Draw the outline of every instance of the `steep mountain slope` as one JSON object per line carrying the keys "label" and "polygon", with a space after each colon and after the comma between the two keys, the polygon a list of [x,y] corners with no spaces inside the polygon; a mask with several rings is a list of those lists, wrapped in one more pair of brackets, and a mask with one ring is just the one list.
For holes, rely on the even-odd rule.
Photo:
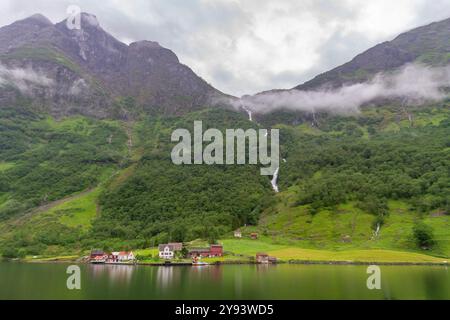
{"label": "steep mountain slope", "polygon": [[[55,25],[39,14],[0,29],[0,252],[9,256],[79,254],[94,247],[112,250],[149,247],[165,241],[188,241],[198,238],[213,241],[239,227],[246,233],[257,230],[265,242],[311,248],[347,249],[384,248],[421,251],[423,246],[414,239],[413,228],[423,222],[433,227],[435,244],[430,253],[450,257],[449,204],[450,100],[410,109],[411,119],[396,104],[364,109],[360,114],[322,114],[314,116],[283,111],[248,122],[246,115],[219,108],[203,108],[210,98],[219,93],[181,64],[173,53],[153,42],[141,42],[125,45],[104,32],[92,15],[82,14],[83,30],[68,30],[63,22]],[[192,128],[194,120],[204,120],[204,128],[257,128],[261,125],[280,129],[281,154],[283,159],[279,173],[280,194],[272,192],[270,178],[260,176],[258,166],[176,166],[171,162],[170,154],[173,144],[169,139],[174,128]],[[349,69],[375,72],[395,67],[404,61],[420,60],[437,65],[446,61],[439,58],[427,62],[428,57],[444,57],[450,36],[440,24],[438,29],[425,27],[429,34],[420,28],[415,42],[406,38],[396,45],[411,53],[384,64],[386,50],[376,50]],[[418,47],[420,52],[408,57]],[[320,120],[320,126],[310,124]]]}
{"label": "steep mountain slope", "polygon": [[[252,97],[255,101],[267,101],[268,106],[254,106],[253,115],[256,120],[263,125],[270,126],[280,123],[295,125],[306,123],[313,126],[318,126],[328,118],[333,116],[335,110],[328,108],[324,109],[322,104],[322,110],[311,111],[312,107],[302,106],[300,102],[294,103],[295,95],[301,92],[307,92],[302,101],[307,103],[311,93],[332,92],[336,93],[333,100],[335,106],[338,101],[342,101],[339,109],[345,110],[349,96],[345,99],[339,96],[346,94],[346,89],[351,85],[369,82],[379,75],[384,79],[402,72],[404,67],[409,66],[413,69],[424,69],[428,67],[434,67],[433,73],[441,67],[448,67],[450,63],[450,18],[403,33],[391,41],[382,43],[358,55],[348,63],[324,73],[305,83],[288,90],[279,89],[262,92],[249,98],[251,104]],[[403,105],[405,96],[397,96],[389,98],[382,97],[367,101],[359,107],[394,105],[398,106],[398,117],[402,118],[409,117],[408,113]],[[272,101],[283,101],[288,100],[290,104],[295,104],[296,108],[288,108]],[[389,88],[388,81],[384,81]],[[293,98],[286,98],[292,94]],[[413,75],[418,77],[419,73]]]}
{"label": "steep mountain slope", "polygon": [[200,78],[189,68],[181,63],[173,52],[154,42],[142,41],[127,45],[117,40],[102,29],[95,16],[85,13],[81,14],[81,29],[70,30],[63,21],[54,25],[42,15],[35,15],[0,29],[0,102],[2,106],[9,104],[30,104],[57,117],[74,114],[80,114],[102,118],[110,117],[127,119],[143,112],[152,113],[180,114],[206,106],[211,99],[224,95]]}
{"label": "steep mountain slope", "polygon": [[281,193],[276,196],[277,200],[262,213],[258,227],[245,227],[244,232],[259,232],[265,235],[267,241],[293,245],[305,248],[349,249],[354,248],[385,248],[408,250],[417,250],[417,240],[414,236],[414,228],[422,223],[432,227],[434,246],[427,250],[437,255],[450,256],[450,161],[450,105],[447,101],[428,108],[419,107],[411,111],[415,119],[415,124],[412,128],[407,120],[401,120],[392,106],[363,111],[356,117],[335,117],[324,120],[320,128],[312,128],[306,124],[298,126],[281,125],[283,145],[282,149],[287,162],[281,164],[279,182]]}
{"label": "steep mountain slope", "polygon": [[158,242],[191,240],[199,237],[212,240],[244,224],[256,224],[264,202],[271,197],[270,179],[261,175],[257,166],[222,165],[212,166],[178,166],[173,164],[170,157],[171,149],[175,144],[170,141],[171,132],[176,128],[191,128],[194,120],[203,120],[206,126],[222,129],[233,127],[245,128],[255,126],[245,116],[228,110],[208,109],[187,114],[182,117],[155,117],[137,122],[130,130],[132,146],[127,145],[126,129],[129,124],[116,121],[94,120],[82,117],[72,117],[57,121],[46,118],[10,118],[0,121],[0,129],[5,135],[0,145],[12,144],[8,149],[0,150],[0,251],[7,247],[20,249],[27,254],[55,254],[73,252],[93,247],[115,248],[120,247],[145,247]]}
{"label": "steep mountain slope", "polygon": [[351,61],[341,66],[322,74],[307,82],[294,88],[300,90],[309,90],[319,88],[325,85],[332,87],[338,87],[349,83],[362,82],[367,80],[377,73],[393,70],[411,62],[419,62],[437,66],[445,65],[450,63],[450,19],[433,23],[429,25],[418,28],[402,34],[391,41],[382,43],[357,56]]}

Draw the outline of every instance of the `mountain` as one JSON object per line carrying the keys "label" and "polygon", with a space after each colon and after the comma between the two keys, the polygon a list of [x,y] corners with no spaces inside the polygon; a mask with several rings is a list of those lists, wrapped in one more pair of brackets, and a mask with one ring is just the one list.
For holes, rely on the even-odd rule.
{"label": "mountain", "polygon": [[206,106],[213,99],[224,95],[201,79],[188,67],[180,63],[176,55],[156,42],[144,41],[135,42],[128,45],[119,41],[102,29],[96,17],[87,13],[81,13],[81,29],[69,29],[65,21],[54,24],[42,15],[37,14],[0,29],[0,103],[3,105],[27,102],[37,108],[58,117],[75,114],[79,114],[103,118],[109,117],[125,119],[143,113],[180,114]]}
{"label": "mountain", "polygon": [[408,63],[417,62],[423,63],[435,66],[440,66],[450,63],[450,18],[440,22],[436,22],[426,26],[420,27],[400,35],[393,40],[382,43],[358,55],[351,61],[330,71],[324,73],[305,83],[294,88],[298,90],[312,90],[323,86],[338,87],[348,83],[363,82],[370,79],[375,74],[396,69]]}
{"label": "mountain", "polygon": [[[232,236],[232,231],[240,228],[244,236],[258,231],[260,240],[241,240],[224,250],[245,255],[280,246],[286,247],[284,258],[297,258],[290,254],[300,248],[329,249],[384,249],[423,252],[448,258],[450,254],[450,171],[450,99],[404,110],[391,102],[375,107],[362,108],[358,114],[301,114],[285,111],[255,117],[250,122],[246,113],[206,106],[210,98],[223,95],[207,84],[179,62],[174,53],[153,42],[121,43],[103,30],[94,15],[82,14],[82,30],[68,30],[64,21],[55,25],[41,15],[35,15],[0,29],[0,251],[4,257],[85,255],[91,248],[102,248],[109,251],[145,248],[172,241],[187,242],[198,239],[214,242]],[[261,176],[257,165],[174,165],[170,159],[174,144],[170,136],[176,128],[192,128],[195,120],[202,120],[205,128],[217,128],[223,132],[228,128],[279,128],[281,163],[278,179],[279,194],[273,191],[270,177]],[[446,28],[448,21],[418,29],[362,54],[335,73],[334,86],[361,78],[350,78],[351,73],[368,74],[390,70],[410,61],[422,61],[435,65],[446,63],[450,34]],[[329,82],[326,75],[321,75],[316,85]],[[417,239],[417,228],[427,240]]]}
{"label": "mountain", "polygon": [[[265,101],[283,101],[290,94],[295,94],[299,91],[316,91],[342,88],[349,85],[363,83],[373,79],[378,74],[389,75],[408,65],[412,64],[411,68],[424,70],[420,65],[438,68],[450,65],[450,17],[449,19],[411,30],[400,35],[393,40],[379,44],[358,55],[348,63],[317,76],[313,79],[291,89],[275,89],[262,92],[250,97],[249,101],[254,104],[253,117],[260,123],[266,126],[270,126],[280,123],[295,125],[307,123],[313,126],[319,126],[323,119],[335,116],[333,108],[325,108],[326,110],[311,112],[296,101],[297,109],[288,108],[276,103],[264,106]],[[360,107],[393,105],[399,108],[399,117],[409,117],[402,105],[403,98],[395,97],[382,97],[367,101]],[[339,106],[345,109],[345,99],[341,99],[343,103]],[[269,95],[268,99],[264,99],[265,95]],[[259,106],[257,101],[263,101]]]}

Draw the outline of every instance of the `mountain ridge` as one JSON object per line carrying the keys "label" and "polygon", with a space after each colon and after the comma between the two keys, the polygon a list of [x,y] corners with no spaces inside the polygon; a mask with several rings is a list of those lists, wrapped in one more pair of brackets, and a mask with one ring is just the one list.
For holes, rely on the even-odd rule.
{"label": "mountain ridge", "polygon": [[[180,114],[207,106],[212,99],[225,95],[198,76],[188,66],[181,64],[175,53],[151,41],[137,41],[128,45],[119,41],[103,29],[94,14],[81,13],[81,29],[70,30],[66,25],[67,19],[53,25],[44,15],[36,14],[0,28],[0,63],[8,68],[38,70],[56,82],[56,88],[42,88],[37,84],[33,86],[32,91],[38,91],[34,98],[42,96],[47,98],[40,101],[41,105],[50,104],[54,107],[46,111],[58,117],[77,113],[97,117],[126,117],[131,113],[145,113],[160,112],[170,114]],[[84,83],[86,99],[66,95],[75,83]],[[54,108],[56,99],[59,105],[63,106],[61,111]],[[130,98],[127,105],[118,100]],[[87,110],[90,101],[93,106],[91,110]],[[12,103],[15,99],[14,94],[10,94]]]}
{"label": "mountain ridge", "polygon": [[[450,18],[444,20],[416,28],[410,30],[399,35],[392,40],[383,42],[375,46],[356,56],[350,61],[329,71],[325,72],[306,82],[291,89],[300,90],[309,90],[318,88],[325,85],[330,85],[333,87],[338,87],[348,83],[352,83],[366,81],[377,73],[392,70],[403,66],[414,61],[431,50],[437,53],[446,53],[450,52],[450,43],[442,44],[442,48],[438,43],[441,35],[450,35]],[[422,62],[433,65],[441,63],[443,61],[425,61]],[[360,75],[353,75],[354,79],[342,79],[360,71]],[[448,55],[446,63],[450,62]]]}

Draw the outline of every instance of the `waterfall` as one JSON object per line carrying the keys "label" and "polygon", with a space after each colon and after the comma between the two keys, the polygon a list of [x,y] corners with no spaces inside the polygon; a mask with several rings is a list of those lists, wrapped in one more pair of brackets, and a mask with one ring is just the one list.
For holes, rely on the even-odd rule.
{"label": "waterfall", "polygon": [[275,172],[271,181],[271,184],[273,189],[277,194],[279,191],[279,189],[277,183],[279,171],[279,168],[277,168]]}
{"label": "waterfall", "polygon": [[248,107],[243,106],[242,107],[247,113],[249,117],[249,121],[253,122],[252,113],[252,111],[247,108]]}
{"label": "waterfall", "polygon": [[377,238],[379,234],[380,229],[381,227],[379,222],[377,225],[377,226],[374,236],[374,238]]}
{"label": "waterfall", "polygon": [[[279,189],[277,184],[279,172],[279,167],[278,167],[275,172],[271,181],[271,184],[273,189],[277,194],[279,191]],[[241,105],[242,109],[246,111],[248,115],[249,119],[249,121],[253,122],[252,111],[243,105]],[[265,137],[269,136],[268,135],[268,132],[266,132]],[[286,160],[284,159],[283,159],[284,161]]]}

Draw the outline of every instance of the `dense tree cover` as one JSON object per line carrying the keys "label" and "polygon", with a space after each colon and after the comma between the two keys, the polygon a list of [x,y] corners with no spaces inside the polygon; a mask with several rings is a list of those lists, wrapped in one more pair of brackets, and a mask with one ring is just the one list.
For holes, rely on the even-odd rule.
{"label": "dense tree cover", "polygon": [[115,168],[126,163],[126,135],[117,124],[81,118],[75,118],[59,122],[29,113],[25,110],[17,112],[12,112],[8,109],[0,109],[0,162],[12,164],[10,168],[0,171],[0,219],[4,219],[15,214],[22,213],[27,209],[60,199],[66,196],[89,188],[97,185],[102,175],[106,174]]}
{"label": "dense tree cover", "polygon": [[[379,114],[347,118],[335,117],[322,124],[320,134],[309,134],[299,133],[294,127],[283,127],[283,152],[289,160],[281,170],[280,181],[285,188],[295,183],[300,186],[297,205],[309,205],[313,215],[317,210],[352,201],[358,202],[361,209],[377,216],[375,226],[383,221],[383,216],[388,215],[387,199],[401,199],[411,203],[411,209],[420,212],[429,213],[433,210],[443,210],[450,213],[450,155],[448,147],[450,140],[450,120],[444,119],[437,125],[428,125],[414,128],[404,127],[396,131],[380,130],[383,119]],[[368,133],[368,126],[373,130],[372,134]]]}
{"label": "dense tree cover", "polygon": [[[186,241],[201,237],[212,242],[238,226],[258,224],[260,213],[276,202],[267,177],[261,176],[258,166],[223,166],[191,165],[175,166],[169,157],[174,144],[170,140],[171,132],[177,128],[191,129],[195,120],[203,120],[204,130],[211,128],[257,128],[258,124],[249,122],[243,114],[225,110],[209,109],[177,117],[154,116],[141,122],[125,124],[81,118],[73,118],[57,121],[37,116],[24,110],[1,109],[0,123],[0,219],[23,213],[28,209],[106,182],[98,202],[101,213],[87,232],[50,220],[36,227],[16,228],[0,246],[10,256],[34,255],[62,248],[73,251],[100,248],[111,250],[147,247],[169,241]],[[355,202],[358,208],[374,215],[373,229],[383,225],[385,218],[389,215],[388,200],[399,199],[410,204],[410,209],[426,215],[432,211],[449,212],[450,178],[450,124],[448,113],[416,110],[418,123],[420,113],[437,120],[411,127],[408,123],[400,125],[399,110],[384,108],[377,111],[370,110],[356,116],[317,115],[314,123],[309,115],[298,116],[295,124],[277,125],[281,130],[281,154],[287,161],[281,164],[279,183],[281,191],[296,185],[296,205],[307,205],[311,214],[351,201]],[[419,247],[430,246],[432,239],[432,230],[422,227],[418,213],[418,226],[413,233]],[[132,130],[133,134],[131,153],[127,141]],[[280,113],[281,118],[288,119],[288,113]]]}
{"label": "dense tree cover", "polygon": [[186,128],[193,132],[192,127],[195,120],[203,120],[204,130],[211,127],[223,130],[227,128],[247,128],[252,125],[242,116],[233,112],[221,110],[209,110],[192,114],[182,118],[151,119],[138,127],[139,139],[144,146],[144,152],[133,173],[123,184],[116,188],[111,188],[103,194],[100,200],[102,207],[102,216],[94,225],[94,235],[101,238],[121,238],[128,239],[141,238],[150,239],[154,242],[183,241],[199,238],[208,239],[212,242],[225,233],[245,224],[256,224],[263,204],[262,197],[271,195],[269,178],[261,176],[257,166],[201,165],[184,165],[178,166],[172,163],[170,156],[172,148],[175,144],[170,141],[171,132],[177,128]]}

